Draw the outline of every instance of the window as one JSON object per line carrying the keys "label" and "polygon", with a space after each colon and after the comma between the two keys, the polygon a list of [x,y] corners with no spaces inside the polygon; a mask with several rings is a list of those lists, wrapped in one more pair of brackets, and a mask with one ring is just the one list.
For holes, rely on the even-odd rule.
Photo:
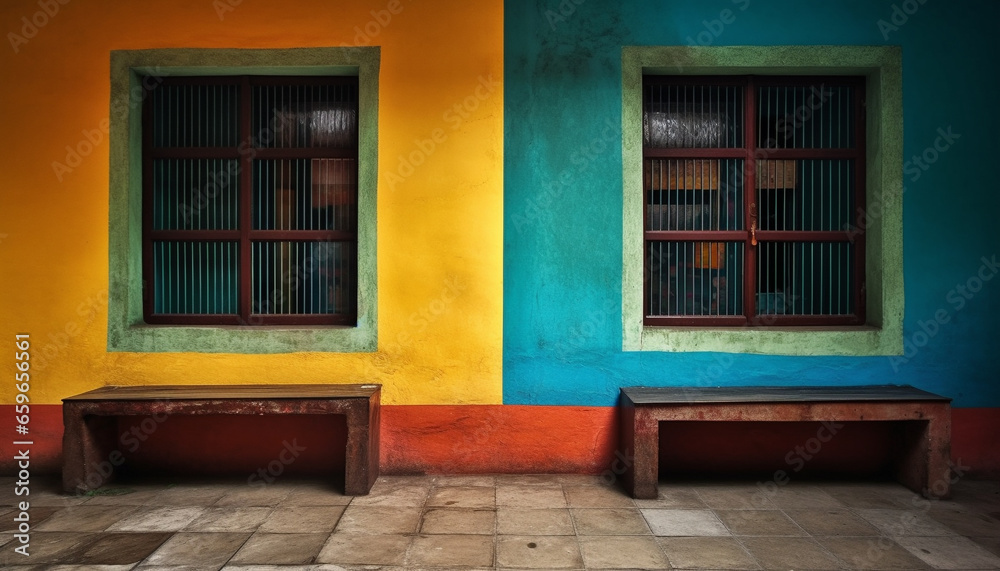
{"label": "window", "polygon": [[[134,352],[192,352],[250,354],[305,352],[374,352],[378,345],[377,232],[379,46],[283,49],[230,49],[178,48],[112,51],[110,56],[108,350]],[[336,126],[336,117],[349,121],[342,108],[353,101],[355,112],[354,144],[340,139],[351,132]],[[154,93],[161,88],[175,97],[154,104]],[[145,124],[150,115],[160,105],[160,126]],[[152,200],[155,176],[161,177],[156,200]]]}
{"label": "window", "polygon": [[143,176],[144,196],[144,310],[146,323],[270,325],[275,324],[324,324],[355,325],[357,288],[357,233],[358,77],[297,77],[229,76],[225,77],[171,77],[148,89],[144,101]]}
{"label": "window", "polygon": [[[622,50],[622,350],[627,351],[697,351],[791,355],[894,355],[903,352],[903,236],[902,60],[900,47],[884,46],[625,46]],[[800,138],[807,127],[791,123],[795,141],[783,140],[790,126],[777,124],[784,104],[774,98],[778,92],[792,93],[814,79],[828,78],[826,89],[849,88],[864,101],[863,114],[855,117],[853,144],[839,147],[804,144]],[[678,100],[677,109],[661,108],[660,113],[694,112],[686,120],[690,137],[700,133],[701,145],[661,146],[657,173],[649,165],[649,181],[644,180],[647,163],[644,127],[646,84],[656,76],[666,85],[690,85],[687,101]],[[830,195],[827,189],[842,189],[849,195],[852,226],[845,246],[845,229],[827,220],[823,226],[804,216],[815,211],[804,201]],[[735,110],[717,118],[697,115],[693,92],[700,86],[741,91]],[[853,178],[842,177],[819,188],[814,177],[819,165],[838,164],[854,160]],[[670,307],[670,295],[659,286],[670,283],[670,261],[686,275],[683,303]],[[811,256],[827,247],[825,274],[803,273],[806,243]],[[651,264],[648,255],[652,241],[661,261]],[[751,226],[749,205],[757,205],[757,226]],[[654,173],[663,196],[651,195]],[[772,94],[771,104],[759,102],[760,91]],[[853,297],[843,300],[844,284],[851,284]],[[816,301],[806,312],[806,288]],[[759,244],[749,250],[751,227]],[[725,284],[712,284],[725,268]],[[734,198],[732,213],[722,187]],[[806,125],[822,114],[822,107],[810,115]],[[738,113],[743,116],[738,134],[734,120]],[[825,211],[841,215],[843,205]],[[659,226],[653,230],[650,204]],[[759,117],[764,135],[757,137]],[[662,234],[646,236],[647,228]],[[676,221],[668,222],[672,207]]]}
{"label": "window", "polygon": [[644,321],[646,325],[767,326],[863,324],[865,307],[864,230],[856,221],[864,210],[864,78],[836,77],[735,77],[646,76],[643,81],[643,113],[644,271]]}

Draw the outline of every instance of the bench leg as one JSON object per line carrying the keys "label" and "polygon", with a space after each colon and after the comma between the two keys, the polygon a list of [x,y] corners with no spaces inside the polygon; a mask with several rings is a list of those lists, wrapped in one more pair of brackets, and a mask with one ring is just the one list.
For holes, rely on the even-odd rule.
{"label": "bench leg", "polygon": [[950,408],[942,411],[937,411],[925,421],[904,421],[900,430],[902,447],[899,453],[895,470],[897,480],[915,492],[929,499],[950,499],[951,472],[950,467]]}
{"label": "bench leg", "polygon": [[111,479],[114,467],[109,457],[113,444],[117,425],[115,417],[95,416],[87,416],[73,403],[64,403],[63,469],[62,473],[63,489],[64,493],[79,494],[101,487]]}
{"label": "bench leg", "polygon": [[625,449],[624,453],[631,461],[631,465],[626,471],[624,479],[626,490],[634,499],[654,499],[658,497],[658,448],[659,422],[653,416],[648,409],[630,407],[626,409],[624,421],[629,421],[630,426],[623,428],[623,434],[631,434],[623,442]]}
{"label": "bench leg", "polygon": [[366,402],[364,408],[356,407],[349,410],[346,416],[347,432],[347,441],[345,459],[345,495],[367,495],[379,476],[379,434],[380,430],[378,406],[370,406]]}

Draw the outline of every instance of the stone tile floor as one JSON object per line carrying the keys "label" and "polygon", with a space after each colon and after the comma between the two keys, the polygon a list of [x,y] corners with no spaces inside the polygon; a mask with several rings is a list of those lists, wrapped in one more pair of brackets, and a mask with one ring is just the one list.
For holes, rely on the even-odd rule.
{"label": "stone tile floor", "polygon": [[31,479],[29,558],[14,552],[15,503],[14,478],[0,478],[0,568],[14,570],[227,570],[234,571],[432,568],[471,569],[1000,569],[1000,482],[960,481],[954,488],[954,500],[927,502],[895,483],[795,482],[768,490],[752,482],[661,482],[659,499],[635,501],[597,477],[569,475],[502,475],[498,476],[404,476],[380,478],[368,497],[344,497],[333,485],[316,481],[282,481],[253,487],[237,480],[200,482],[180,479],[173,483],[140,482],[116,485],[89,496],[61,496],[56,480]]}

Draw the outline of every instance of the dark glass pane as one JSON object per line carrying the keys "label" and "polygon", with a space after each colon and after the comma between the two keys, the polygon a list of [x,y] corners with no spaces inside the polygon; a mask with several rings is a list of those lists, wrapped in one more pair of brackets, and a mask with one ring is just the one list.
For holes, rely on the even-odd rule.
{"label": "dark glass pane", "polygon": [[757,93],[757,146],[763,148],[853,148],[855,144],[855,134],[854,87],[818,82],[807,86],[759,87]]}
{"label": "dark glass pane", "polygon": [[743,86],[695,85],[672,85],[652,83],[644,86],[643,133],[645,146],[661,148],[743,148]]}
{"label": "dark glass pane", "polygon": [[301,159],[297,160],[262,160],[253,162],[253,209],[254,229],[355,231],[357,223],[357,161],[353,159]]}
{"label": "dark glass pane", "polygon": [[844,242],[760,242],[757,251],[757,280],[756,289],[758,314],[817,315],[851,315],[855,310],[851,288],[854,278],[854,245]]}
{"label": "dark glass pane", "polygon": [[341,83],[329,85],[260,85],[252,87],[252,130],[255,146],[266,148],[333,147],[352,148],[357,146],[358,114],[358,84]]}
{"label": "dark glass pane", "polygon": [[159,230],[221,230],[238,228],[239,198],[239,168],[237,160],[217,159],[157,159],[153,161],[152,189],[153,228]]}
{"label": "dark glass pane", "polygon": [[688,242],[654,241],[647,244],[646,277],[647,298],[646,316],[734,316],[743,314],[743,280],[744,244],[740,242]]}
{"label": "dark glass pane", "polygon": [[671,230],[738,230],[743,228],[743,159],[702,160],[698,159],[645,159],[644,164],[644,184],[646,195],[646,225],[648,230],[656,231]]}
{"label": "dark glass pane", "polygon": [[351,316],[356,312],[357,260],[356,244],[344,242],[256,242],[252,244],[252,310],[254,314],[277,315],[298,315],[331,314]]}
{"label": "dark glass pane", "polygon": [[158,314],[235,314],[238,309],[238,246],[236,242],[197,242],[155,241],[153,245],[153,270],[154,312]]}
{"label": "dark glass pane", "polygon": [[234,147],[238,145],[239,117],[239,85],[160,85],[150,92],[152,111],[152,137],[154,147]]}

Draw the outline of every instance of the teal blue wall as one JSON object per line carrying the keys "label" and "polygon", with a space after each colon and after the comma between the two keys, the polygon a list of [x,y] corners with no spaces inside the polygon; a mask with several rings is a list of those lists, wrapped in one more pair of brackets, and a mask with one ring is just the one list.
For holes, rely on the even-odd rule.
{"label": "teal blue wall", "polygon": [[[620,385],[910,384],[953,397],[956,407],[1000,407],[1000,273],[967,299],[954,289],[982,271],[988,277],[1000,270],[982,263],[1000,255],[1000,190],[996,168],[1000,128],[997,32],[1000,4],[988,1],[894,0],[672,0],[507,0],[505,4],[505,126],[504,403],[614,406]],[[902,45],[904,100],[904,155],[908,160],[934,145],[938,128],[961,135],[926,171],[904,164],[904,199],[905,357],[797,357],[704,353],[624,353],[621,349],[622,198],[621,117],[621,49],[623,45]],[[924,334],[936,315],[948,318],[931,337]],[[713,23],[724,10],[731,10],[730,24]],[[895,5],[898,29],[880,28],[880,20],[892,25]]]}

